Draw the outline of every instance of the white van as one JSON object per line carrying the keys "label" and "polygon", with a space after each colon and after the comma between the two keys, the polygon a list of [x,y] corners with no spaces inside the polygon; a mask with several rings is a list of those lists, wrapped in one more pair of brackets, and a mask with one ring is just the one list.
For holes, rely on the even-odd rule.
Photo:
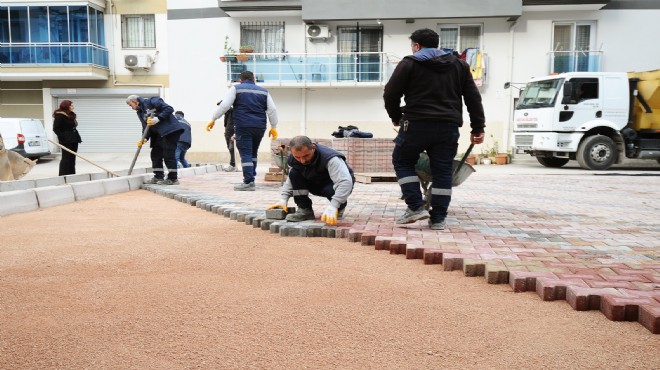
{"label": "white van", "polygon": [[34,159],[51,154],[49,148],[45,128],[40,120],[28,118],[0,118],[0,133],[4,141],[5,147],[18,153],[27,158]]}

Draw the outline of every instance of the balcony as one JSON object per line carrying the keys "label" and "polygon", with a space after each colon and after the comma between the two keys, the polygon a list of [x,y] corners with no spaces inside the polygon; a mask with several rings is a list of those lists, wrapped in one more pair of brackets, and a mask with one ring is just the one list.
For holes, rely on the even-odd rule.
{"label": "balcony", "polygon": [[602,51],[555,51],[553,52],[549,52],[549,73],[580,72],[601,72],[601,67]]}
{"label": "balcony", "polygon": [[92,43],[8,43],[0,44],[0,79],[7,80],[17,79],[24,80],[43,80],[66,79],[89,80],[107,80],[109,75],[108,49]]}
{"label": "balcony", "polygon": [[303,53],[259,53],[239,54],[235,56],[225,57],[227,64],[227,79],[230,84],[239,80],[240,71],[249,70],[253,72],[258,83],[266,87],[287,87],[294,88],[317,87],[366,87],[383,86],[388,80],[400,58],[380,52],[309,54]]}

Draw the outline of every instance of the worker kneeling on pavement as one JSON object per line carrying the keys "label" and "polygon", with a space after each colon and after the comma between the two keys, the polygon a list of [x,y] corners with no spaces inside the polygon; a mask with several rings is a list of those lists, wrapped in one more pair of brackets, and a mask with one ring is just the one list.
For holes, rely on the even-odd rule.
{"label": "worker kneeling on pavement", "polygon": [[287,215],[286,221],[297,222],[315,219],[310,194],[325,197],[331,202],[323,212],[321,219],[329,225],[335,225],[342,216],[346,206],[348,197],[352,192],[355,180],[352,169],[348,166],[344,155],[328,147],[313,143],[307,136],[296,136],[289,142],[290,152],[287,163],[290,168],[287,179],[281,190],[281,200],[277,203],[268,207],[268,209],[280,208],[286,212],[289,198],[293,196],[297,209],[295,213]]}

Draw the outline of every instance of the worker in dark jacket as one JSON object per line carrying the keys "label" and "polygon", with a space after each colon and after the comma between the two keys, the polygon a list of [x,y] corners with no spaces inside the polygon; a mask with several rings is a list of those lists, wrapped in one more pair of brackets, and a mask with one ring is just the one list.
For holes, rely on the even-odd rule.
{"label": "worker in dark jacket", "polygon": [[328,147],[313,143],[307,136],[296,136],[290,142],[289,146],[291,151],[287,163],[290,167],[287,179],[281,190],[281,199],[278,203],[271,205],[267,209],[282,209],[286,211],[289,198],[293,196],[297,209],[296,213],[287,215],[286,221],[297,222],[316,219],[309,194],[315,195],[327,198],[330,202],[320,219],[330,225],[335,225],[338,219],[342,218],[347,202],[348,197],[352,192],[355,180],[352,169],[347,163],[344,155]]}
{"label": "worker in dark jacket", "polygon": [[[440,230],[445,228],[445,220],[451,199],[452,187],[452,164],[457,151],[460,127],[463,123],[463,100],[470,115],[471,134],[471,142],[475,144],[482,143],[484,138],[485,117],[480,94],[475,84],[468,64],[455,56],[438,49],[439,35],[431,29],[419,29],[410,35],[412,54],[406,57],[398,64],[384,90],[384,105],[393,125],[399,127],[391,160],[408,209],[395,221],[400,225],[430,218],[429,223],[431,229]],[[422,151],[426,151],[430,159],[432,176],[430,212],[426,211],[420,188],[420,181],[415,171],[415,166]],[[400,107],[401,96],[405,101],[405,107]]]}
{"label": "worker in dark jacket", "polygon": [[191,146],[192,141],[191,134],[191,126],[189,122],[184,118],[184,113],[180,111],[175,112],[175,117],[183,124],[184,130],[181,134],[179,138],[177,143],[177,147],[175,153],[175,158],[178,166],[179,162],[183,168],[189,168],[190,166],[189,162],[186,160],[185,156],[187,152]]}
{"label": "worker in dark jacket", "polygon": [[[147,140],[151,140],[151,158],[154,177],[146,183],[165,185],[178,185],[177,166],[175,155],[176,148],[179,137],[184,130],[183,124],[173,116],[174,109],[159,97],[143,98],[136,95],[132,95],[127,98],[127,103],[131,108],[135,110],[143,128],[149,127],[148,135],[144,141],[140,140],[137,147],[141,147]],[[164,177],[163,161],[168,170],[168,175],[166,180]]]}
{"label": "worker in dark jacket", "polygon": [[211,121],[206,125],[207,132],[212,129],[216,121],[229,110],[233,108],[232,118],[234,123],[236,143],[241,160],[241,165],[243,172],[243,183],[235,186],[234,191],[254,191],[257,162],[258,149],[267,127],[267,117],[270,124],[269,136],[274,140],[278,137],[277,129],[278,119],[275,105],[273,99],[266,89],[255,84],[254,75],[251,71],[243,71],[240,75],[240,83],[231,87],[228,91],[226,96],[216,110]]}
{"label": "worker in dark jacket", "polygon": [[[60,144],[73,152],[78,152],[78,144],[82,142],[81,137],[77,130],[78,123],[77,118],[72,101],[68,100],[62,100],[58,109],[54,111],[53,116],[54,120],[53,125],[53,131],[57,136]],[[75,174],[76,156],[68,151],[63,150],[59,168],[59,176]]]}

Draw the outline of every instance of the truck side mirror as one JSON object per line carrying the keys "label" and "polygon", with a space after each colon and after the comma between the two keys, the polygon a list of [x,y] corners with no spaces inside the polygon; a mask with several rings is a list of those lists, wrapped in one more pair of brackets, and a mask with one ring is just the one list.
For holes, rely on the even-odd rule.
{"label": "truck side mirror", "polygon": [[572,97],[573,93],[573,86],[572,82],[568,81],[567,80],[564,84],[563,89],[563,97],[561,103],[564,104],[570,104],[571,102]]}

